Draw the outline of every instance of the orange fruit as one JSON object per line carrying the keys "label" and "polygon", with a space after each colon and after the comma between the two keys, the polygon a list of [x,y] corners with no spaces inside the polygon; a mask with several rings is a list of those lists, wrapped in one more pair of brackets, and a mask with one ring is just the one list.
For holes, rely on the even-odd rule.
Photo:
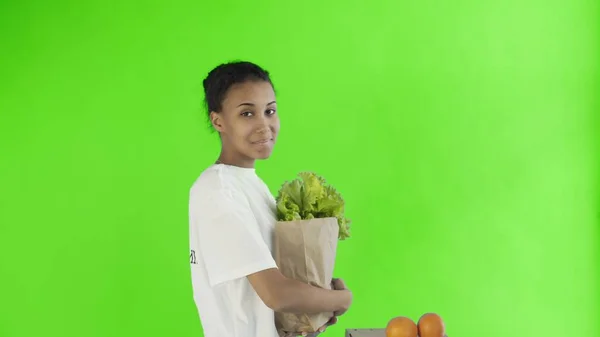
{"label": "orange fruit", "polygon": [[418,330],[417,326],[414,321],[407,317],[400,316],[394,318],[389,321],[385,330],[385,337],[417,337]]}
{"label": "orange fruit", "polygon": [[442,319],[438,314],[432,313],[427,313],[422,315],[418,322],[418,329],[419,337],[444,337],[445,333],[445,327],[444,323]]}

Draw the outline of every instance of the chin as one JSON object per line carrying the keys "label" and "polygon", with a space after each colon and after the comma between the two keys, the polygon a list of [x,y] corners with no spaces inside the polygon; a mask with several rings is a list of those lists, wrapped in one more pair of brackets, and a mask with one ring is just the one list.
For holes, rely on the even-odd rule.
{"label": "chin", "polygon": [[254,155],[255,160],[265,160],[271,157],[271,153],[260,153],[255,156]]}

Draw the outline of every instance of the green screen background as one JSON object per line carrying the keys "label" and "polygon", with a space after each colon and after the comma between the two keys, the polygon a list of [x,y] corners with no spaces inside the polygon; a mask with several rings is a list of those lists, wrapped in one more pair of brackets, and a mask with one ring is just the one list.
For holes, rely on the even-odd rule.
{"label": "green screen background", "polygon": [[280,184],[303,170],[316,170],[343,193],[353,225],[352,239],[340,243],[335,275],[344,278],[356,297],[351,310],[322,336],[343,336],[343,328],[381,328],[394,316],[407,315],[416,320],[424,312],[435,311],[444,317],[450,337],[561,336],[595,336],[599,330],[598,177],[598,64],[598,4],[591,1],[497,1],[409,2],[307,1],[226,1],[209,4],[203,1],[138,2],[94,1],[0,2],[0,225],[0,337],[68,336],[201,336],[201,328],[192,299],[188,255],[187,192],[196,176],[219,155],[217,136],[208,131],[202,106],[202,79],[213,66],[225,61],[247,58],[271,70],[277,88],[282,130],[273,158],[258,164],[258,171],[275,194]]}

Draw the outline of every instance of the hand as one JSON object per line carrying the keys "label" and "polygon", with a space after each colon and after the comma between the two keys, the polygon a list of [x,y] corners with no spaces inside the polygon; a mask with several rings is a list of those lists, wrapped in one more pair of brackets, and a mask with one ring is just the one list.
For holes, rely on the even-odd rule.
{"label": "hand", "polygon": [[326,328],[337,323],[337,317],[334,316],[324,325],[317,330],[317,332],[313,332],[309,333],[305,332],[289,333],[285,333],[281,336],[283,337],[293,337],[300,336],[311,337],[315,337],[326,330]]}
{"label": "hand", "polygon": [[351,292],[346,286],[342,279],[337,278],[332,280],[331,285],[332,290],[348,291],[350,294],[350,299],[348,304],[342,310],[334,312],[334,316],[324,325],[315,332],[283,332],[285,333],[280,332],[280,337],[295,337],[299,336],[310,337],[315,337],[326,330],[326,328],[337,323],[338,320],[337,317],[343,315],[348,309],[350,305],[351,301]]}
{"label": "hand", "polygon": [[334,278],[331,283],[333,291],[334,290],[346,290],[348,289],[345,284],[344,281],[340,278]]}
{"label": "hand", "polygon": [[344,314],[349,308],[351,304],[352,300],[352,295],[351,291],[347,288],[343,280],[339,278],[334,278],[332,281],[331,285],[333,290],[347,291],[349,294],[349,299],[347,303],[344,307],[344,308],[335,312],[334,311],[334,316],[340,316]]}

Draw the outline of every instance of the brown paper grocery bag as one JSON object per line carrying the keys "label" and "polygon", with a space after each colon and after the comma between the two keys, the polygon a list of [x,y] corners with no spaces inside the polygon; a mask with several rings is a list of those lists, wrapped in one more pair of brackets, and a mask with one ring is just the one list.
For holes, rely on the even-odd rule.
{"label": "brown paper grocery bag", "polygon": [[[333,275],[338,239],[339,227],[336,217],[304,220],[286,221],[276,222],[274,234],[274,254],[275,260],[282,274],[288,277],[320,288],[331,289],[331,283]],[[322,313],[314,315],[284,313],[275,312],[275,321],[278,331],[291,332],[315,332],[332,318],[333,313]]]}

